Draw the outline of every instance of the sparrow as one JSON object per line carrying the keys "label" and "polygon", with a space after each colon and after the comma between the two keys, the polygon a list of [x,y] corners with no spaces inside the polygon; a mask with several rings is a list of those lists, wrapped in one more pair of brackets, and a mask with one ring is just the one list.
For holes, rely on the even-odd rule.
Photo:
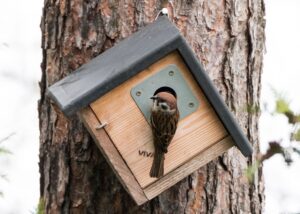
{"label": "sparrow", "polygon": [[174,136],[176,131],[179,118],[179,111],[177,107],[177,101],[176,97],[172,94],[168,92],[163,91],[158,93],[152,97],[153,103],[151,110],[151,114],[150,121],[152,130],[154,146],[155,151],[154,152],[154,157],[152,165],[150,172],[150,177],[156,177],[158,178],[164,175],[164,161],[165,157],[164,156],[168,151],[168,147],[172,140]]}

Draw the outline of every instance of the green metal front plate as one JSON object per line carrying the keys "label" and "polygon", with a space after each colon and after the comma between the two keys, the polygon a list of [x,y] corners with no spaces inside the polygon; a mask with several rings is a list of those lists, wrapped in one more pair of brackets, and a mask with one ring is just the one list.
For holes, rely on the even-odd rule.
{"label": "green metal front plate", "polygon": [[191,114],[197,110],[199,106],[199,102],[194,95],[186,82],[183,77],[180,70],[176,65],[173,64],[168,66],[131,89],[131,95],[137,105],[142,112],[147,121],[150,121],[151,107],[153,102],[149,97],[153,96],[156,90],[162,87],[167,87],[171,88],[176,92],[177,96],[177,104],[179,109],[180,115],[180,120],[187,116]]}

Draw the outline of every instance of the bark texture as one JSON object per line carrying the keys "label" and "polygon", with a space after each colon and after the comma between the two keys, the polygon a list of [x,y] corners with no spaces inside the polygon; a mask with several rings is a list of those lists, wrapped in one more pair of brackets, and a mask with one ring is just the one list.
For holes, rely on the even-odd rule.
{"label": "bark texture", "polygon": [[[45,0],[41,25],[43,55],[41,89],[41,98],[39,104],[40,130],[40,186],[41,198],[45,199],[45,213],[211,213],[261,213],[264,200],[262,174],[260,169],[257,173],[253,184],[249,184],[244,176],[244,170],[256,157],[258,150],[258,113],[247,111],[248,107],[259,105],[263,51],[264,47],[264,4],[262,0],[176,0],[171,4],[162,0]],[[234,113],[254,147],[254,156],[246,160],[236,148],[231,149],[228,153],[211,162],[148,203],[140,207],[136,206],[130,197],[124,190],[87,132],[76,116],[68,120],[45,95],[46,88],[112,46],[155,19],[158,12],[166,4],[170,10],[170,19],[176,24],[195,52],[229,107]]]}

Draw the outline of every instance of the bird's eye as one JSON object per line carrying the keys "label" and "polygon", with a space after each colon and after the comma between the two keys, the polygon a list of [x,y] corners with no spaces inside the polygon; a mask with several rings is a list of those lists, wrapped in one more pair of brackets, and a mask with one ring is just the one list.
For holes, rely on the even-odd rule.
{"label": "bird's eye", "polygon": [[167,110],[168,108],[166,104],[162,104],[161,107],[163,110]]}

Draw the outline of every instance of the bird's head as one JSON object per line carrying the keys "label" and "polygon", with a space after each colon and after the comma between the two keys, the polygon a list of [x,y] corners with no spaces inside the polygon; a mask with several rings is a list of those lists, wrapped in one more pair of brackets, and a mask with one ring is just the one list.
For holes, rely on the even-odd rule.
{"label": "bird's head", "polygon": [[153,105],[152,109],[155,111],[159,111],[172,113],[176,111],[177,107],[177,102],[176,98],[173,94],[166,92],[160,92],[150,98],[153,100]]}

